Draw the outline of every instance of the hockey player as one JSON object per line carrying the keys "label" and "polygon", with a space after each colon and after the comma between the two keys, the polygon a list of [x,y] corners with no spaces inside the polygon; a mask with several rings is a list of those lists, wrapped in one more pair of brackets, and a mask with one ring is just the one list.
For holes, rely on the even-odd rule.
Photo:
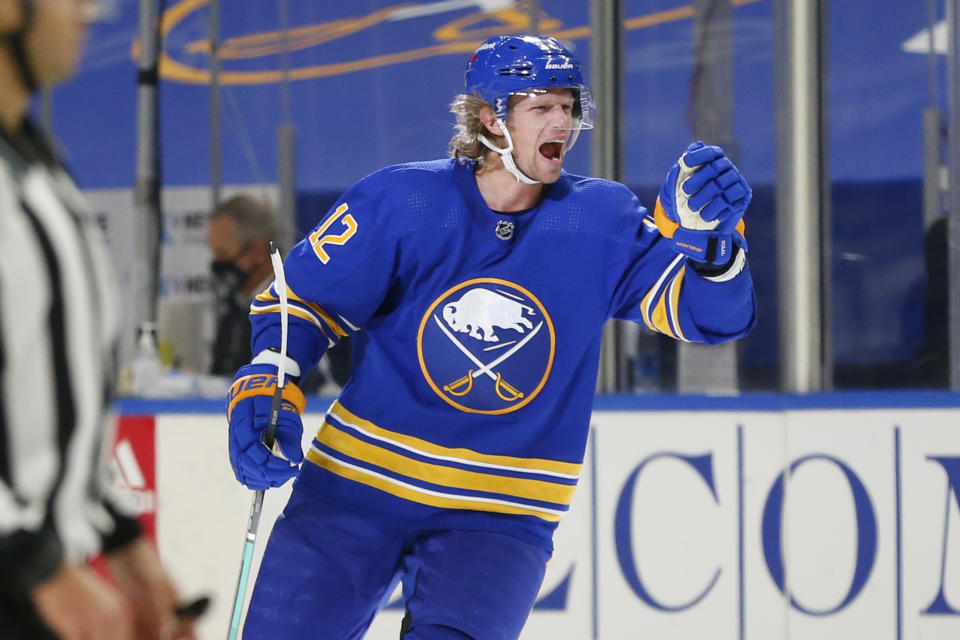
{"label": "hockey player", "polygon": [[[150,640],[195,638],[192,622],[175,619],[176,590],[159,560],[153,544],[142,535],[133,509],[126,507],[107,476],[106,456],[112,437],[108,409],[114,383],[119,317],[115,288],[100,237],[81,195],[48,144],[26,117],[32,95],[65,79],[77,63],[85,25],[98,7],[88,0],[0,0],[0,636],[5,640],[89,639],[108,640]],[[111,585],[85,563],[95,552],[103,550],[114,579]]]}
{"label": "hockey player", "polygon": [[[288,355],[281,358],[277,291],[269,287],[251,305],[254,362],[238,371],[228,404],[230,457],[238,480],[254,490],[279,485],[298,475],[290,501],[273,529],[252,597],[243,638],[360,638],[399,578],[403,581],[406,614],[400,636],[406,640],[497,640],[518,637],[538,593],[552,549],[552,533],[571,502],[583,461],[604,323],[611,317],[636,321],[679,340],[718,343],[747,335],[755,323],[755,303],[741,221],[751,189],[719,148],[693,143],[669,173],[652,216],[622,184],[564,173],[563,162],[579,131],[591,125],[592,103],[580,63],[555,38],[499,36],[482,43],[467,65],[465,91],[453,101],[458,131],[451,143],[453,159],[393,166],[370,175],[349,189],[286,261],[290,321]],[[277,430],[281,455],[272,455],[261,443],[278,366],[295,379],[341,337],[354,334],[362,341],[352,377],[328,412],[305,458],[300,448],[303,396],[290,384]]]}

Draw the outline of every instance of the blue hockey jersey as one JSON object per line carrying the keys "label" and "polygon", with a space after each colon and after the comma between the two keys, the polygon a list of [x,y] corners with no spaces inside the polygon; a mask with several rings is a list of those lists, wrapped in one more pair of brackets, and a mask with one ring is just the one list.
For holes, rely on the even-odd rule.
{"label": "blue hockey jersey", "polygon": [[[290,251],[285,263],[289,302],[289,355],[307,372],[338,338],[359,332],[352,376],[318,430],[295,490],[315,492],[317,499],[344,502],[379,519],[501,531],[550,548],[553,529],[569,508],[583,459],[597,374],[603,324],[610,318],[634,320],[676,339],[714,344],[746,335],[755,323],[755,300],[749,270],[721,283],[700,276],[662,240],[652,218],[627,188],[614,182],[564,173],[534,208],[517,215],[490,210],[478,191],[471,163],[449,160],[393,166],[373,174],[349,189],[313,231]],[[279,346],[279,304],[273,286],[257,297],[251,308],[254,353]]]}

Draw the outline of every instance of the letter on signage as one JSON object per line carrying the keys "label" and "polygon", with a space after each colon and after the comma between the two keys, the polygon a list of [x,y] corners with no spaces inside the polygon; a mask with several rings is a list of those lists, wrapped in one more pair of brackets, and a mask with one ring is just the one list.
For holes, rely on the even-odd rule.
{"label": "letter on signage", "polygon": [[693,607],[709,593],[718,580],[721,571],[718,567],[711,581],[695,598],[684,604],[674,606],[666,605],[655,599],[642,582],[637,568],[633,552],[631,523],[634,490],[640,473],[649,462],[659,458],[671,458],[682,462],[694,469],[710,489],[715,501],[719,504],[714,482],[712,462],[712,453],[699,456],[688,456],[667,452],[652,455],[641,461],[631,474],[619,496],[615,520],[615,541],[618,560],[622,573],[633,591],[638,597],[653,608],[664,611],[680,611]]}

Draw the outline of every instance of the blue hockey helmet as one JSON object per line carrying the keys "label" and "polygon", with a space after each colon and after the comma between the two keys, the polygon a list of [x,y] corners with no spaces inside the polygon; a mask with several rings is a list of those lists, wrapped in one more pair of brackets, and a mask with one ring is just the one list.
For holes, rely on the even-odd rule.
{"label": "blue hockey helmet", "polygon": [[501,35],[492,37],[480,45],[468,62],[465,74],[465,93],[481,97],[492,106],[496,117],[505,121],[507,117],[508,102],[510,95],[527,95],[543,90],[568,88],[573,90],[576,100],[574,108],[575,130],[592,128],[594,107],[592,97],[585,80],[582,65],[579,60],[555,38],[529,35]]}

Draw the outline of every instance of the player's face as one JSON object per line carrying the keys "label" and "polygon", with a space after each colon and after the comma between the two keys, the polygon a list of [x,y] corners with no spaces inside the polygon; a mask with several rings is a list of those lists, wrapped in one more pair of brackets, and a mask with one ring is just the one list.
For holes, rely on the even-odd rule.
{"label": "player's face", "polygon": [[71,75],[80,57],[83,38],[86,28],[86,24],[91,18],[95,3],[88,0],[36,0],[35,5],[35,12],[32,24],[26,38],[26,45],[30,62],[38,83],[42,87],[50,87]]}
{"label": "player's face", "polygon": [[524,174],[545,184],[551,184],[559,179],[573,121],[574,95],[569,89],[552,89],[522,98],[511,107],[508,125],[514,145],[513,156],[518,167]]}

